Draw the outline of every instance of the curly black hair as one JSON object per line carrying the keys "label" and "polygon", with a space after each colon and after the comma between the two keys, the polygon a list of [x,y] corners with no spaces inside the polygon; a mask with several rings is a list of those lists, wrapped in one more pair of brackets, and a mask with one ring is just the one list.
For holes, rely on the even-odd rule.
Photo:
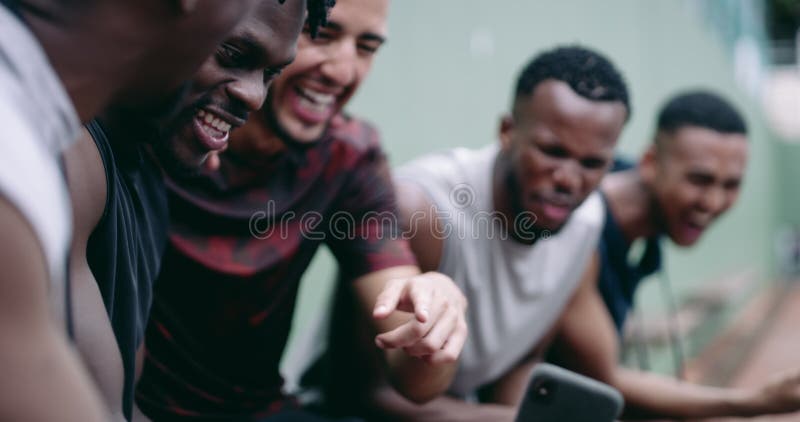
{"label": "curly black hair", "polygon": [[[327,22],[328,12],[335,6],[336,0],[307,0],[307,24],[309,33],[312,38],[316,37],[320,27],[324,27]],[[287,0],[277,0],[282,4]]]}
{"label": "curly black hair", "polygon": [[524,68],[517,79],[515,94],[515,101],[525,96],[532,95],[536,87],[542,82],[549,79],[554,79],[567,83],[576,93],[585,98],[595,101],[619,101],[623,103],[627,111],[626,119],[630,119],[631,109],[627,85],[622,75],[606,57],[599,53],[580,46],[561,46],[540,54],[532,59]]}
{"label": "curly black hair", "polygon": [[747,135],[747,125],[743,117],[732,104],[714,92],[703,90],[691,90],[676,95],[666,102],[659,113],[657,123],[657,131],[670,134],[686,126],[694,126],[713,130],[720,133]]}

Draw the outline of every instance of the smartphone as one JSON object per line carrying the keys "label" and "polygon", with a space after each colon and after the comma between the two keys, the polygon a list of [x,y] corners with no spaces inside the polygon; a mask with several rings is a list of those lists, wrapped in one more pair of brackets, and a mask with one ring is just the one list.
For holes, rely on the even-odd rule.
{"label": "smartphone", "polygon": [[516,418],[516,422],[611,422],[616,420],[621,412],[624,402],[621,394],[615,389],[608,385],[551,364],[541,363],[534,368],[528,387]]}

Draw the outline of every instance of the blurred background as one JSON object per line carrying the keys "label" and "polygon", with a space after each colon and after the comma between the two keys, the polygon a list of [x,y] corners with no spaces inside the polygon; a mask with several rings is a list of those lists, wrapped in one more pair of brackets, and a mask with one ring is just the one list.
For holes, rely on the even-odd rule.
{"label": "blurred background", "polygon": [[[678,91],[701,86],[722,93],[745,113],[750,127],[751,159],[739,203],[708,232],[697,247],[685,250],[667,246],[665,277],[647,281],[637,297],[638,313],[625,346],[625,364],[671,374],[679,370],[684,377],[720,385],[750,383],[785,365],[800,366],[800,297],[792,288],[800,272],[800,84],[800,0],[562,0],[558,2],[519,0],[394,0],[391,5],[389,42],[378,52],[372,72],[349,107],[351,113],[366,118],[381,130],[384,146],[395,166],[423,153],[459,146],[478,147],[495,142],[500,115],[508,110],[514,81],[520,68],[537,53],[557,45],[578,43],[604,52],[625,74],[632,94],[632,118],[620,139],[619,154],[636,159],[652,138],[655,115],[661,104]],[[322,348],[329,300],[337,270],[330,253],[321,252],[303,282],[291,343],[282,362],[290,390],[306,361]]]}

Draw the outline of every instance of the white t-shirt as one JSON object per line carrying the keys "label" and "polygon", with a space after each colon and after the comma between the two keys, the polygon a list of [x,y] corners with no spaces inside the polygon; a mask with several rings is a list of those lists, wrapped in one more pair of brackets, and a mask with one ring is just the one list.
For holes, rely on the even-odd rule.
{"label": "white t-shirt", "polygon": [[469,300],[468,321],[470,333],[461,355],[458,371],[450,388],[450,393],[467,397],[479,387],[496,380],[529,354],[542,339],[559,317],[579,285],[581,277],[597,244],[604,220],[604,209],[598,193],[593,193],[574,212],[566,224],[558,233],[538,240],[532,245],[523,244],[502,234],[499,214],[494,211],[492,182],[493,168],[499,147],[494,145],[477,150],[460,148],[419,158],[399,168],[394,176],[399,180],[416,184],[428,194],[443,225],[444,248],[438,270],[454,279]]}
{"label": "white t-shirt", "polygon": [[67,253],[71,236],[71,208],[63,174],[60,167],[60,154],[77,139],[80,128],[79,118],[59,78],[55,73],[39,43],[23,23],[6,8],[0,5],[0,129],[2,147],[0,155],[0,194],[18,208],[35,232],[46,258],[51,279],[52,301],[55,311],[62,316],[65,300],[64,285]]}

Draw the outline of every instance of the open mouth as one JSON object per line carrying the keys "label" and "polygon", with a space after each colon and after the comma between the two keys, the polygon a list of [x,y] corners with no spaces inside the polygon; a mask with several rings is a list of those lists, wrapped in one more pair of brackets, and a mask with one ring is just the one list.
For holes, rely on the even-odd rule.
{"label": "open mouth", "polygon": [[538,205],[539,211],[542,215],[538,217],[550,221],[562,222],[568,218],[574,207],[572,203],[569,201],[547,198],[535,195],[530,198],[532,202]]}
{"label": "open mouth", "polygon": [[566,219],[569,215],[572,209],[572,207],[568,205],[564,204],[545,201],[541,201],[541,206],[544,217],[552,221],[562,221]]}
{"label": "open mouth", "polygon": [[229,121],[226,117],[207,109],[199,109],[193,120],[193,124],[195,135],[202,145],[209,151],[215,151],[223,149],[228,142],[231,130],[238,125]]}
{"label": "open mouth", "polygon": [[692,243],[698,239],[702,234],[708,225],[699,221],[691,220],[684,220],[681,225],[682,229],[683,236],[687,242]]}
{"label": "open mouth", "polygon": [[321,92],[310,88],[297,86],[293,91],[296,95],[296,98],[294,110],[299,117],[309,123],[316,124],[326,122],[333,114],[337,96],[331,93]]}

